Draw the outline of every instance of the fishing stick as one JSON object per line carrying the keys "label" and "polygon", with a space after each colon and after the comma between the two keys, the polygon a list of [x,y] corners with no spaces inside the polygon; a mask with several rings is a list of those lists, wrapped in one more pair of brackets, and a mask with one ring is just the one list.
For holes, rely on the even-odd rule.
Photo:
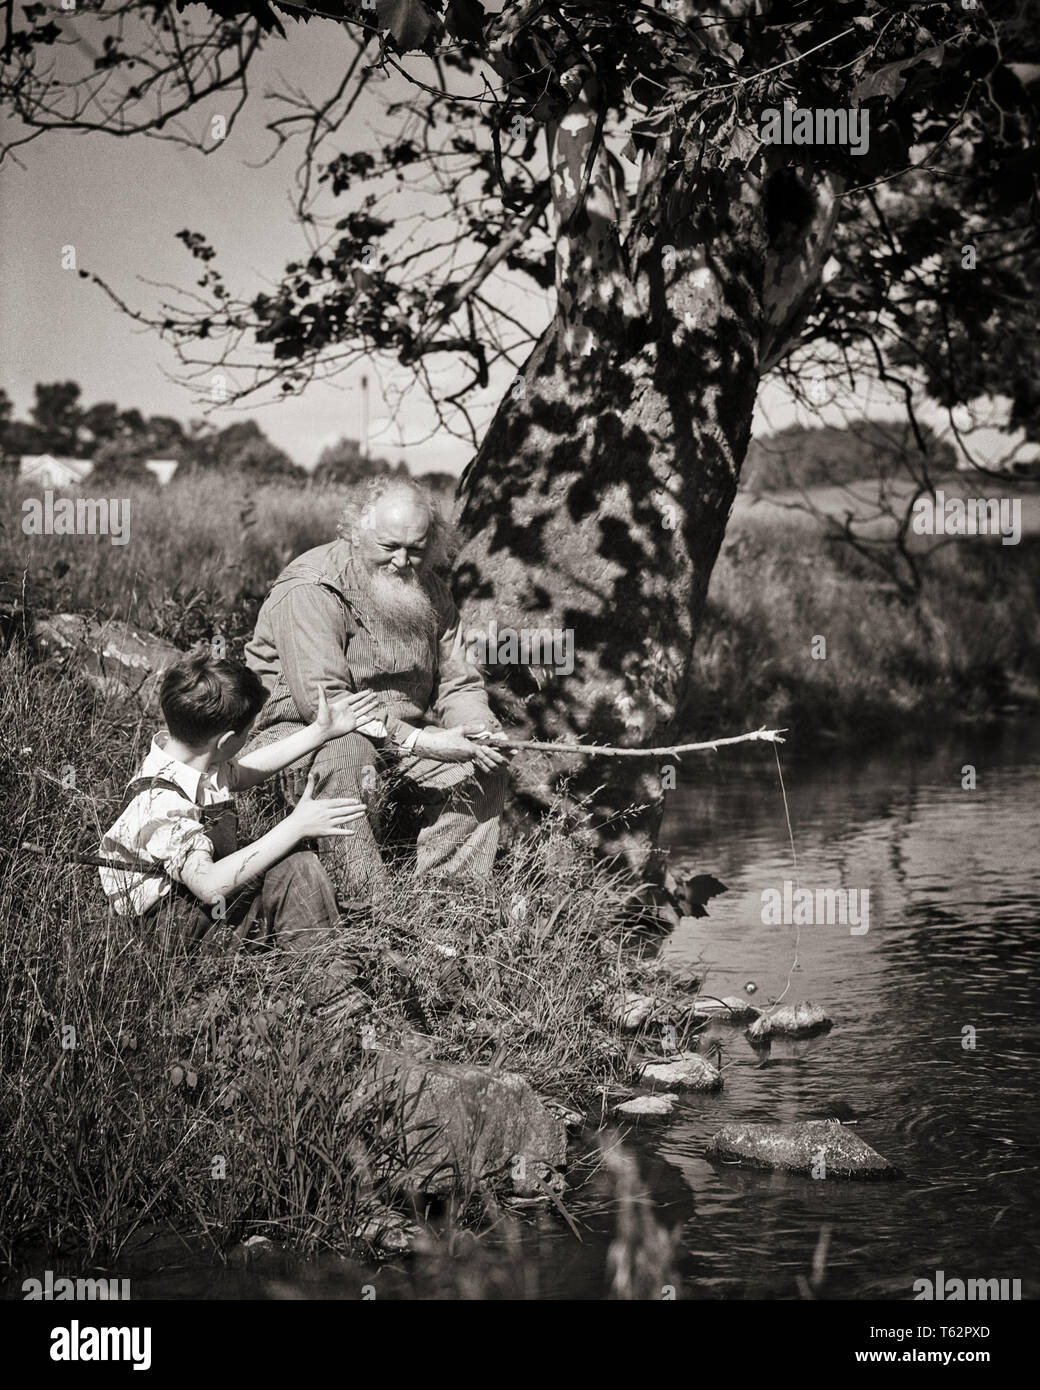
{"label": "fishing stick", "polygon": [[10,854],[29,853],[43,857],[55,856],[66,862],[82,865],[155,875],[162,872],[161,867],[155,863],[136,859],[120,861],[77,852],[49,851],[38,843],[30,842],[21,842],[11,850],[2,852]]}
{"label": "fishing stick", "polygon": [[686,753],[698,751],[715,751],[720,747],[752,741],[766,741],[776,744],[786,741],[780,736],[787,730],[768,730],[763,728],[736,736],[721,738],[704,742],[648,748],[635,748],[605,745],[519,740],[493,735],[489,741],[492,746],[517,750],[528,750],[564,754],[580,754],[613,757],[643,757],[680,756]]}

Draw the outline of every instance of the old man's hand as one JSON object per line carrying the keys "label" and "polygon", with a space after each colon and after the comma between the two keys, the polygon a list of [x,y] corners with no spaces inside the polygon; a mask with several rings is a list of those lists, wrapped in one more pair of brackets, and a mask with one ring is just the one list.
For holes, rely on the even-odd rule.
{"label": "old man's hand", "polygon": [[476,741],[477,737],[486,733],[484,725],[466,725],[449,729],[427,728],[423,730],[413,747],[413,753],[446,762],[461,762],[472,761],[478,769],[489,772],[508,762],[507,755],[490,744]]}

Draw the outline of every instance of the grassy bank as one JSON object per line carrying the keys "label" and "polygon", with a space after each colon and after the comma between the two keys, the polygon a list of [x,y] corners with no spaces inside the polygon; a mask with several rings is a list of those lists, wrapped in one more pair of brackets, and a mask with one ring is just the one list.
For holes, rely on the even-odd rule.
{"label": "grassy bank", "polygon": [[[548,823],[537,835],[514,845],[488,888],[437,888],[397,873],[372,916],[346,924],[338,955],[350,959],[364,1012],[350,1019],[313,1015],[304,1002],[325,961],[269,954],[208,954],[187,963],[164,952],[154,937],[107,915],[95,871],[63,863],[63,852],[91,844],[112,808],[111,793],[129,773],[150,732],[125,705],[98,702],[82,685],[29,666],[13,651],[0,661],[1,794],[5,810],[4,842],[37,841],[51,854],[0,856],[0,1133],[5,1137],[0,1190],[0,1256],[28,1244],[113,1258],[144,1222],[205,1233],[219,1248],[261,1229],[304,1249],[348,1247],[373,1216],[399,1200],[407,1135],[379,1089],[366,1099],[358,1084],[376,1046],[520,1071],[544,1097],[594,1105],[596,1086],[628,1072],[630,1047],[607,1021],[611,999],[639,967],[621,959],[621,886],[594,866],[580,827]],[[255,834],[272,810],[259,798],[247,808]]]}
{"label": "grassy bank", "polygon": [[[0,849],[31,840],[47,848],[47,856],[0,854],[0,1135],[0,1258],[34,1247],[114,1262],[145,1227],[195,1232],[221,1250],[260,1230],[303,1250],[355,1250],[379,1235],[388,1210],[407,1208],[401,1184],[423,1141],[385,1090],[363,1086],[375,1047],[520,1072],[543,1097],[597,1109],[599,1085],[630,1074],[632,1043],[620,1036],[610,1017],[620,992],[650,977],[622,946],[622,883],[595,865],[581,826],[551,821],[512,846],[489,887],[440,889],[396,873],[372,916],[346,922],[337,954],[350,960],[360,1015],[316,1016],[306,1005],[326,963],[278,955],[214,954],[186,963],[164,953],[156,940],[107,915],[95,870],[66,863],[68,850],[93,850],[154,730],[133,703],[100,696],[72,676],[31,664],[17,643],[0,658],[0,793],[7,811]],[[31,606],[120,616],[183,646],[222,630],[236,646],[246,638],[270,578],[289,557],[330,536],[346,496],[342,491],[272,487],[251,495],[245,482],[221,479],[192,488],[132,492],[130,544],[114,547],[106,537],[23,537],[19,526],[20,490],[8,488],[4,555],[9,597],[19,594],[23,572]],[[278,808],[263,790],[245,803],[245,835],[261,834]]]}
{"label": "grassy bank", "polygon": [[847,545],[810,534],[798,521],[760,523],[749,517],[730,530],[713,574],[706,615],[698,641],[695,679],[683,721],[688,732],[707,735],[763,724],[791,729],[791,751],[811,749],[822,736],[848,744],[865,743],[929,725],[986,722],[1012,709],[1040,702],[1040,537],[1025,537],[1017,547],[969,540],[945,546],[929,560],[920,594],[908,600]]}

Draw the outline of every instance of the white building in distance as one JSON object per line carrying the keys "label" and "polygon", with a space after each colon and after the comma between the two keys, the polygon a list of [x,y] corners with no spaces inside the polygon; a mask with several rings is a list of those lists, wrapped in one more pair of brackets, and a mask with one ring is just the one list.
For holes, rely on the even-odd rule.
{"label": "white building in distance", "polygon": [[173,459],[151,459],[144,462],[144,466],[157,480],[160,486],[166,486],[173,477],[179,466],[179,460]]}
{"label": "white building in distance", "polygon": [[83,482],[93,472],[93,461],[43,454],[35,456],[21,456],[19,466],[19,477],[43,488],[57,489],[73,487]]}

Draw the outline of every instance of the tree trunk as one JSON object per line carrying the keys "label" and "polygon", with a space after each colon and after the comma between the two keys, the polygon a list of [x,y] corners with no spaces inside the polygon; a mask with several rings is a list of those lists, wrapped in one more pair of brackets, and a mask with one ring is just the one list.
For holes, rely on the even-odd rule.
{"label": "tree trunk", "polygon": [[[728,732],[674,727],[689,682],[693,647],[749,438],[764,340],[775,360],[779,325],[792,326],[802,310],[789,275],[771,262],[772,249],[781,245],[785,265],[803,262],[801,289],[817,276],[833,218],[833,202],[799,215],[801,227],[770,231],[761,183],[713,174],[686,175],[682,133],[648,163],[632,214],[632,233],[623,247],[609,216],[606,170],[587,93],[561,124],[553,167],[555,211],[559,220],[557,312],[492,421],[487,436],[460,483],[464,545],[456,565],[456,590],[468,630],[540,629],[573,634],[574,672],[569,675],[489,663],[484,672],[506,723],[538,738],[564,737],[634,746]],[[652,879],[659,877],[652,853],[663,809],[662,768],[652,760],[520,756],[515,760],[521,803],[532,809],[549,803],[565,774],[570,802],[590,798],[603,847]],[[596,170],[583,199],[581,178]]]}

